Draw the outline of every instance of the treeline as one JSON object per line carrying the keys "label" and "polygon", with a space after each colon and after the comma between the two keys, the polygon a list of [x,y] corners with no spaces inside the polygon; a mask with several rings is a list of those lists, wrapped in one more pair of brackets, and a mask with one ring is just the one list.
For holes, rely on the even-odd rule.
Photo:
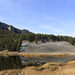
{"label": "treeline", "polygon": [[41,34],[36,34],[32,33],[26,34],[28,33],[19,34],[12,32],[8,31],[0,30],[0,50],[8,50],[15,51],[19,51],[21,46],[22,40],[26,40],[30,42],[33,42],[38,43],[39,42],[44,43],[48,41],[53,41],[51,42],[60,41],[66,41],[72,44],[73,45],[75,45],[75,38],[74,37],[66,36],[57,36],[53,35]]}
{"label": "treeline", "polygon": [[49,41],[53,42],[58,41],[66,41],[72,44],[73,45],[75,45],[75,37],[65,36],[58,36],[60,35],[56,36],[52,34],[51,35],[45,34],[36,34],[30,33],[32,34],[21,34],[22,40],[28,40],[29,42],[33,42],[38,43],[38,40],[40,42],[44,42],[42,43]]}

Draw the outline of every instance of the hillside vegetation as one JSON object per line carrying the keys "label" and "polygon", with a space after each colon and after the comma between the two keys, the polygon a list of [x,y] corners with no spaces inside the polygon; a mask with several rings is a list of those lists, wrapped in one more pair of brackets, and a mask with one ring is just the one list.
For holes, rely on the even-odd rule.
{"label": "hillside vegetation", "polygon": [[29,33],[31,34],[25,33],[19,34],[9,31],[4,30],[0,30],[0,50],[9,50],[13,51],[17,51],[21,50],[19,49],[23,40],[28,40],[29,42],[33,42],[37,43],[39,40],[41,43],[45,43],[49,41],[53,42],[58,41],[66,41],[72,44],[73,45],[75,45],[75,38],[67,36],[59,36],[51,35],[43,34],[39,34]]}
{"label": "hillside vegetation", "polygon": [[1,30],[0,33],[0,50],[5,50],[18,51],[20,46],[21,46],[21,40],[22,42],[20,35],[13,32],[7,31],[5,31]]}

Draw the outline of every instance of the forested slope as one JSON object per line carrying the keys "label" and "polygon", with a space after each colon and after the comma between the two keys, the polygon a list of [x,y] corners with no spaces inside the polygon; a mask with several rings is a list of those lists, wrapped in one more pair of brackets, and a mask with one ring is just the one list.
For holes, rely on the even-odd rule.
{"label": "forested slope", "polygon": [[21,34],[17,34],[13,32],[0,30],[0,50],[8,50],[6,49],[14,51],[18,51],[21,44],[21,40],[22,42],[20,35]]}
{"label": "forested slope", "polygon": [[9,31],[4,30],[0,30],[0,50],[6,50],[17,51],[21,50],[18,48],[20,48],[22,40],[26,40],[30,42],[35,42],[36,44],[39,40],[40,43],[44,43],[49,41],[53,42],[58,41],[66,41],[72,44],[73,45],[75,45],[75,38],[67,36],[57,36],[53,35],[41,34],[36,34],[32,33],[28,34],[28,33],[19,34]]}

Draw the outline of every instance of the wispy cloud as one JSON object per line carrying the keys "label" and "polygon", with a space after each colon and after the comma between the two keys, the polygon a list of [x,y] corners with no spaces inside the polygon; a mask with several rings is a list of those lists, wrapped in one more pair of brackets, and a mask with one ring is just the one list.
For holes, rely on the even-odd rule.
{"label": "wispy cloud", "polygon": [[[47,32],[49,34],[61,35],[68,36],[75,36],[75,34],[74,30],[75,26],[74,28],[72,28],[68,26],[70,25],[63,27],[65,28],[59,27],[55,27],[51,25],[40,25],[39,28],[41,30],[44,32]],[[72,24],[72,26],[73,26],[73,25]],[[69,28],[69,29],[68,30],[68,28]]]}
{"label": "wispy cloud", "polygon": [[4,18],[0,17],[0,21],[4,20],[2,19]]}
{"label": "wispy cloud", "polygon": [[61,33],[65,31],[59,28],[56,28],[51,25],[42,25],[38,28],[43,29],[49,31],[56,32],[57,33]]}

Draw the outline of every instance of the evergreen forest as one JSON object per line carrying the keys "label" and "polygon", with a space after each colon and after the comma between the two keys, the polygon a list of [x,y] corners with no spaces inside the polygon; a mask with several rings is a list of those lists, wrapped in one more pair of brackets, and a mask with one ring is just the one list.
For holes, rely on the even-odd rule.
{"label": "evergreen forest", "polygon": [[44,43],[49,41],[53,42],[58,41],[66,41],[72,44],[73,45],[75,45],[75,37],[67,36],[58,36],[60,35],[56,36],[52,34],[51,35],[45,34],[40,34],[28,33],[30,34],[26,33],[22,33],[20,34],[13,32],[4,30],[0,30],[0,50],[4,50],[15,51],[19,51],[22,43],[22,40],[26,40],[26,41],[38,43],[36,42],[40,41]]}

